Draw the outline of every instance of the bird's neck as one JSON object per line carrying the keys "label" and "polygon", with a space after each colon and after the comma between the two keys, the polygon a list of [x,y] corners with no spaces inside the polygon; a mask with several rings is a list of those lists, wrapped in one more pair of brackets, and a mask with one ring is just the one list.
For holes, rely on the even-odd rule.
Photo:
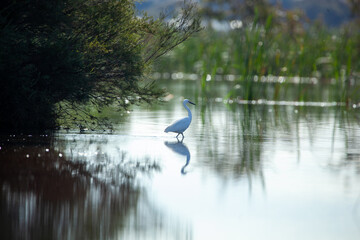
{"label": "bird's neck", "polygon": [[184,103],[185,104],[183,104],[185,109],[186,109],[188,113],[188,117],[189,117],[191,121],[192,117],[192,114],[188,106]]}

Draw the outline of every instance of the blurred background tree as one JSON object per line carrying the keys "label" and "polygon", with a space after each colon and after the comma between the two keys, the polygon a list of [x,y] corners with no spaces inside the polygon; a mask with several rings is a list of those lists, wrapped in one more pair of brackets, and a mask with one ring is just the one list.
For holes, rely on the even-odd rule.
{"label": "blurred background tree", "polygon": [[359,22],[360,18],[360,0],[347,0],[348,3],[351,11],[352,16]]}
{"label": "blurred background tree", "polygon": [[152,62],[201,29],[199,18],[195,15],[196,7],[193,3],[185,3],[176,21],[169,23],[162,17],[155,19],[144,14],[138,16],[133,1],[129,0],[122,1],[82,0],[56,0],[52,1],[42,0],[5,0],[0,3],[0,72],[1,76],[0,103],[0,131],[53,129],[60,126],[98,127],[102,122],[98,115],[104,107],[115,106],[119,111],[126,110],[130,105],[142,102],[150,102],[162,95],[162,91],[156,88],[153,83],[144,81],[146,74]]}
{"label": "blurred background tree", "polygon": [[213,19],[222,20],[228,20],[241,19],[244,24],[248,24],[253,23],[256,16],[259,22],[265,24],[267,17],[274,12],[275,8],[269,3],[265,0],[246,0],[242,1],[236,0],[228,0],[230,1],[222,0],[202,0],[202,9],[201,11],[205,19],[209,20]]}

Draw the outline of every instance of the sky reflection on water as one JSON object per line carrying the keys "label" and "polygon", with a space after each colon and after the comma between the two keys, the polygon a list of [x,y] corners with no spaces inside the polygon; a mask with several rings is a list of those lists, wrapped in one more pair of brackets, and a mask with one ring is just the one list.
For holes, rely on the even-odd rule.
{"label": "sky reflection on water", "polygon": [[54,138],[20,137],[15,139],[4,135],[0,143],[1,175],[1,219],[4,239],[31,239],[35,238],[60,239],[236,239],[358,239],[360,235],[360,174],[359,125],[356,117],[335,107],[322,108],[318,107],[226,105],[214,102],[203,107],[201,102],[193,110],[193,122],[186,132],[183,143],[177,142],[174,134],[166,134],[162,131],[170,121],[186,114],[179,99],[175,98],[161,109],[135,109],[113,134],[90,133],[86,134],[60,133]]}

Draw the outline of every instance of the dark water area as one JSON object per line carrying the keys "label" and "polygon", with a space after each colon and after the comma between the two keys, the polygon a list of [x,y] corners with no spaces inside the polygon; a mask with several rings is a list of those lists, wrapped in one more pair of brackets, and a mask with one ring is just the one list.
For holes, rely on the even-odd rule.
{"label": "dark water area", "polygon": [[[327,103],[307,106],[302,106],[292,101],[279,103],[257,102],[252,103],[238,102],[225,103],[221,97],[230,89],[228,85],[221,85],[207,95],[206,99],[199,95],[192,81],[164,83],[172,95],[165,103],[151,107],[138,107],[126,116],[112,133],[94,132],[77,133],[59,131],[52,136],[40,135],[1,135],[0,140],[0,203],[1,239],[240,239],[360,239],[360,130],[358,109],[347,109]],[[198,104],[190,107],[193,114],[193,120],[182,142],[177,141],[174,134],[164,134],[164,129],[170,122],[187,114],[181,103],[183,96]]]}

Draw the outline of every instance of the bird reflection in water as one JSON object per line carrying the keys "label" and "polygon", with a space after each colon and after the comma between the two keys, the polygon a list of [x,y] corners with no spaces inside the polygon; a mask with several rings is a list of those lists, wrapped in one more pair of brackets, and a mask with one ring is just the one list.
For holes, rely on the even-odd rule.
{"label": "bird reflection in water", "polygon": [[185,170],[185,168],[189,165],[190,159],[190,152],[187,146],[181,141],[177,140],[176,142],[172,142],[166,141],[164,144],[174,152],[181,155],[186,156],[186,161],[185,165],[181,168],[181,174],[185,175],[187,173]]}

